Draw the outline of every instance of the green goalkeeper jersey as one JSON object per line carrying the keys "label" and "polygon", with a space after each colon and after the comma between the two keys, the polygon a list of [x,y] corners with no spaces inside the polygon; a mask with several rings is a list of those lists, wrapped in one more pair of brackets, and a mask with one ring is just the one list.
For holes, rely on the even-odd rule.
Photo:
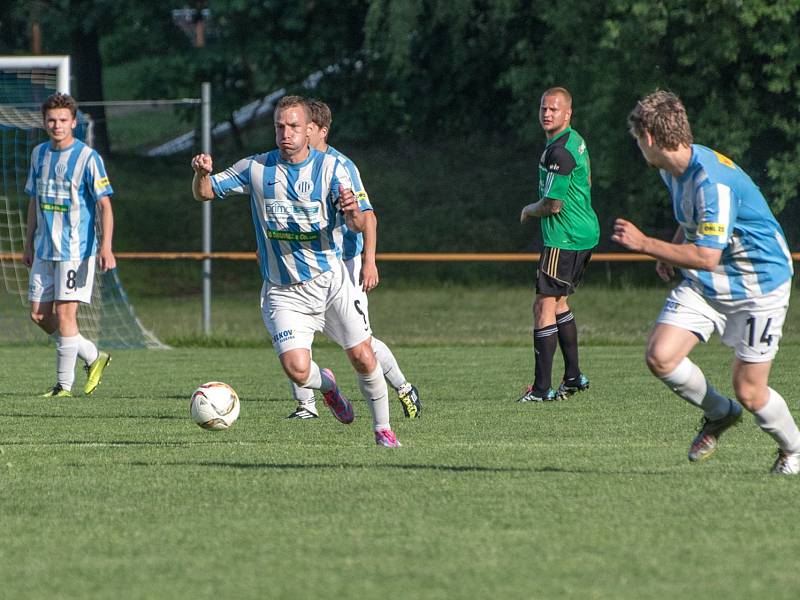
{"label": "green goalkeeper jersey", "polygon": [[540,219],[545,246],[569,250],[589,250],[596,246],[599,240],[599,224],[597,216],[591,205],[591,172],[589,155],[584,139],[572,128],[567,128],[564,132],[548,141],[539,163],[539,199],[548,198],[561,201],[562,205],[560,212]]}

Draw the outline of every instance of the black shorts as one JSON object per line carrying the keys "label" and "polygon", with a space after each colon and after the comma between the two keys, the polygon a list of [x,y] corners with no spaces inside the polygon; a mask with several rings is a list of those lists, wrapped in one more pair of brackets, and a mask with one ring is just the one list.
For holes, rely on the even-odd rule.
{"label": "black shorts", "polygon": [[545,246],[541,255],[537,271],[536,290],[537,294],[556,297],[567,296],[575,292],[581,281],[592,254],[591,250],[568,250]]}

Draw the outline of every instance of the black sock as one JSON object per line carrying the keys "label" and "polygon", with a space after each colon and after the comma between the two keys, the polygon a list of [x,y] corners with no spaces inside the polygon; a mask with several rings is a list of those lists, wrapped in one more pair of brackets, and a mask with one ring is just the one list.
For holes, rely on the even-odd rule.
{"label": "black sock", "polygon": [[558,340],[561,350],[565,367],[564,380],[573,380],[580,376],[578,345],[578,335],[577,328],[573,313],[569,311],[562,313],[556,315],[556,322],[558,329]]}
{"label": "black sock", "polygon": [[552,367],[553,359],[558,343],[558,327],[554,324],[540,329],[534,329],[535,370],[535,378],[533,386],[533,391],[538,395],[544,396],[552,388]]}

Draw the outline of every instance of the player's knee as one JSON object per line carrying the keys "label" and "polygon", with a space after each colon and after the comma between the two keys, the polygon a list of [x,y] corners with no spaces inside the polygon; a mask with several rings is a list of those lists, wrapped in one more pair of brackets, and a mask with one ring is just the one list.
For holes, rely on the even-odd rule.
{"label": "player's knee", "polygon": [[308,381],[310,377],[310,361],[303,356],[297,355],[281,357],[281,364],[286,374],[292,381],[301,386],[305,385]]}
{"label": "player's knee", "polygon": [[369,373],[373,371],[377,364],[375,356],[369,341],[366,341],[353,348],[347,350],[347,354],[355,370],[361,373]]}
{"label": "player's knee", "polygon": [[733,385],[735,398],[748,410],[752,411],[760,409],[767,403],[769,396],[769,390],[768,386],[743,379],[734,378]]}
{"label": "player's knee", "polygon": [[677,367],[682,357],[677,358],[666,352],[657,346],[648,348],[645,354],[645,361],[651,373],[657,377],[663,377],[674,371]]}
{"label": "player's knee", "polygon": [[293,382],[302,387],[307,383],[310,377],[310,368],[302,369],[303,368],[284,365],[284,371],[286,374]]}
{"label": "player's knee", "polygon": [[541,328],[555,323],[556,309],[556,298],[552,296],[537,295],[533,305],[533,309],[535,325],[536,328]]}

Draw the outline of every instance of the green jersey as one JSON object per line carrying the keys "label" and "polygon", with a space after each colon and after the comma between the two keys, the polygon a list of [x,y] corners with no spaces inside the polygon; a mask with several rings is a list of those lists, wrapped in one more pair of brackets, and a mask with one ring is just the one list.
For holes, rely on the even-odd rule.
{"label": "green jersey", "polygon": [[599,224],[597,216],[591,205],[591,174],[589,154],[584,140],[574,129],[569,128],[548,142],[539,162],[539,199],[549,198],[563,202],[559,213],[541,218],[541,225],[545,246],[569,250],[589,250],[596,246],[599,240]]}

